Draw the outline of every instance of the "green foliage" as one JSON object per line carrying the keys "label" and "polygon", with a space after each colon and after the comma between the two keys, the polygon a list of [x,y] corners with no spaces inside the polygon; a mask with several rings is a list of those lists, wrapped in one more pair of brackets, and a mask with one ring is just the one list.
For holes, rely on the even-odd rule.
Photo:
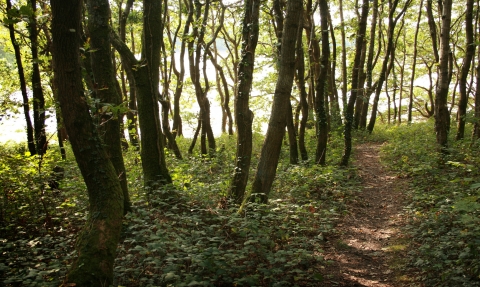
{"label": "green foliage", "polygon": [[[225,199],[235,162],[235,137],[223,135],[217,139],[218,147],[214,157],[206,157],[196,153],[183,160],[178,159],[166,149],[167,161],[174,183],[159,190],[144,191],[139,152],[132,149],[125,153],[129,189],[134,211],[127,215],[115,267],[115,286],[217,286],[221,285],[254,286],[317,286],[324,276],[319,270],[326,264],[322,257],[322,247],[327,237],[334,232],[333,221],[343,213],[345,203],[359,189],[354,169],[339,169],[335,166],[341,155],[342,145],[340,135],[331,137],[330,166],[320,167],[307,160],[298,165],[289,165],[288,146],[284,146],[269,205],[248,204],[240,214],[237,207]],[[7,287],[21,283],[25,286],[59,286],[74,256],[75,235],[85,222],[88,204],[85,185],[73,159],[62,162],[57,154],[50,150],[42,162],[42,170],[38,171],[38,158],[25,155],[25,148],[3,146],[0,157],[2,185],[9,201],[3,201],[0,246],[0,276]],[[56,164],[65,168],[65,179],[61,181],[59,191],[47,189],[50,172]],[[264,136],[254,134],[251,179],[254,174]],[[308,131],[308,149],[313,151],[315,144],[314,131]],[[190,139],[178,138],[179,147],[185,152],[190,143]],[[41,201],[46,203],[51,220],[49,225],[45,225],[46,214]]]}
{"label": "green foliage", "polygon": [[[433,131],[433,121],[406,126],[401,126],[390,129],[391,140],[383,149],[383,160],[392,169],[398,172],[401,176],[409,178],[410,185],[408,191],[411,197],[411,202],[407,207],[407,215],[411,219],[405,231],[412,242],[405,265],[415,272],[418,280],[423,282],[427,286],[480,286],[480,172],[479,168],[480,160],[479,145],[470,146],[470,141],[453,142],[453,138],[449,139],[451,144],[449,156],[443,157],[436,151],[435,135]],[[452,130],[451,135],[456,134]]]}
{"label": "green foliage", "polygon": [[[44,286],[46,281],[51,286],[58,286],[62,277],[65,273],[65,263],[73,259],[73,251],[75,240],[75,233],[83,223],[83,219],[86,209],[85,186],[77,168],[75,162],[60,162],[60,155],[50,149],[41,160],[35,156],[30,156],[25,147],[21,145],[0,146],[0,189],[1,193],[0,212],[0,277],[7,279],[3,283],[7,286],[16,286],[21,283],[25,286]],[[53,169],[56,164],[65,168],[65,175],[70,180],[61,180],[54,174]],[[52,187],[54,179],[59,186]]]}

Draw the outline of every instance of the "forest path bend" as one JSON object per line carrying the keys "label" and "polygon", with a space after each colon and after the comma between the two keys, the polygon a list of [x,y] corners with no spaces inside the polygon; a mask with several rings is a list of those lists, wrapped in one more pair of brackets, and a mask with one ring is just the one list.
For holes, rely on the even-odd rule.
{"label": "forest path bend", "polygon": [[377,143],[364,143],[356,147],[354,164],[358,169],[358,173],[362,180],[362,185],[355,199],[347,204],[348,213],[338,221],[336,227],[337,233],[327,241],[324,252],[324,259],[333,262],[323,271],[326,276],[323,286],[334,286],[397,287],[402,286],[398,279],[398,275],[390,266],[394,257],[391,247],[400,236],[399,229],[403,225],[402,214],[405,198],[401,190],[405,183],[402,179],[394,176],[384,169],[380,163],[379,154],[381,145]]}

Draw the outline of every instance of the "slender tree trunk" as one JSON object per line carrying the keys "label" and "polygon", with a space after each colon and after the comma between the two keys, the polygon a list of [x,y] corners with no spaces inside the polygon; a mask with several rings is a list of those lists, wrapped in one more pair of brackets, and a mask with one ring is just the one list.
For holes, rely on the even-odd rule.
{"label": "slender tree trunk", "polygon": [[[342,95],[342,100],[343,110],[342,108],[344,115],[347,108],[347,95],[348,85],[347,62],[347,55],[346,40],[345,25],[343,7],[343,0],[339,0],[339,10],[341,22],[340,23],[341,38],[342,54],[341,65],[342,83],[341,87]],[[375,0],[373,1],[377,1],[379,0]]]}
{"label": "slender tree trunk", "polygon": [[363,2],[361,16],[359,22],[357,33],[355,56],[353,65],[352,78],[352,82],[351,93],[345,113],[344,144],[344,152],[341,161],[340,166],[347,166],[349,161],[350,156],[352,147],[352,137],[351,132],[353,124],[354,118],[354,106],[356,101],[358,90],[359,78],[359,74],[361,67],[361,56],[364,45],[363,44],[366,31],[368,13],[369,9],[369,0],[364,0]]}
{"label": "slender tree trunk", "polygon": [[[336,83],[336,60],[332,60],[330,65],[328,75],[329,73],[329,82],[328,87],[329,85],[328,93],[330,97],[330,112],[332,120],[333,127],[337,128],[342,126],[342,119],[340,106],[337,86]],[[331,56],[332,59],[337,59],[337,47],[335,35],[330,10],[328,10],[328,21],[331,40],[332,51]]]}
{"label": "slender tree trunk", "polygon": [[118,36],[112,31],[110,36],[113,45],[122,57],[122,61],[132,72],[135,78],[135,84],[138,106],[138,112],[141,135],[141,155],[145,186],[152,189],[155,189],[164,184],[172,182],[165,162],[164,147],[164,137],[160,126],[159,97],[159,73],[160,55],[162,23],[161,18],[161,3],[154,0],[144,0],[143,4],[144,16],[144,40],[141,61],[137,60],[132,52]]}
{"label": "slender tree trunk", "polygon": [[426,9],[429,27],[430,29],[430,36],[432,41],[432,45],[433,53],[435,58],[435,62],[438,63],[440,59],[439,53],[438,50],[438,41],[437,28],[434,16],[433,15],[432,2],[434,1],[430,0],[427,0],[426,5]]}
{"label": "slender tree trunk", "polygon": [[399,0],[393,0],[393,3],[391,3],[389,14],[389,19],[388,32],[387,37],[388,37],[386,50],[381,72],[380,73],[377,85],[376,87],[375,96],[370,119],[369,123],[367,127],[368,132],[372,132],[374,128],[377,115],[378,103],[383,84],[386,78],[388,65],[389,61],[389,57],[391,53],[394,48],[394,41],[395,27],[398,21],[404,14],[407,8],[413,0],[407,0],[404,5],[402,9],[394,19],[394,14],[398,5]]}
{"label": "slender tree trunk", "polygon": [[327,121],[327,113],[325,107],[325,96],[328,92],[328,79],[329,81],[328,68],[330,65],[329,59],[330,55],[330,49],[328,23],[328,5],[327,0],[320,0],[319,3],[320,8],[322,44],[321,66],[322,66],[319,76],[316,80],[316,96],[315,107],[317,122],[317,141],[315,162],[321,165],[325,165],[327,145],[328,136]]}
{"label": "slender tree trunk", "polygon": [[[183,128],[182,119],[180,113],[180,100],[183,90],[184,85],[185,69],[185,54],[187,46],[187,40],[182,40],[181,42],[179,63],[180,65],[180,72],[174,66],[174,72],[177,78],[177,83],[174,94],[174,108],[173,123],[172,127],[174,136],[183,136]],[[188,11],[187,18],[185,22],[183,33],[183,38],[185,38],[189,35],[190,31],[190,25],[192,24],[194,11],[193,5],[188,5]],[[182,0],[179,1],[181,6]]]}
{"label": "slender tree trunk", "polygon": [[366,74],[364,70],[365,62],[367,51],[366,46],[367,48],[367,43],[366,36],[363,41],[362,54],[361,53],[359,72],[358,70],[357,98],[355,103],[354,118],[353,125],[353,129],[358,129],[360,120],[361,114],[362,109],[365,102],[365,96],[364,98],[365,92],[364,86],[365,82]]}
{"label": "slender tree trunk", "polygon": [[298,0],[289,0],[287,3],[287,10],[285,19],[285,23],[282,35],[281,54],[279,66],[279,73],[276,85],[271,115],[264,143],[262,147],[260,158],[252,188],[252,197],[254,201],[257,197],[263,203],[267,203],[269,193],[275,176],[283,138],[285,133],[287,110],[289,106],[290,97],[295,69],[295,44],[297,37],[299,23],[299,19],[302,9],[302,1]]}
{"label": "slender tree trunk", "polygon": [[466,52],[463,65],[461,71],[459,81],[459,85],[460,97],[458,105],[458,124],[457,128],[456,141],[464,138],[466,118],[467,106],[468,102],[467,85],[467,79],[469,74],[472,61],[474,57],[476,45],[474,41],[473,20],[473,14],[474,0],[467,0],[465,19],[466,43]]}
{"label": "slender tree trunk", "polygon": [[[299,91],[300,97],[300,105],[302,116],[300,121],[298,141],[301,157],[303,161],[308,160],[308,153],[305,144],[305,134],[308,118],[308,111],[309,109],[307,99],[307,94],[305,86],[305,60],[303,46],[302,36],[302,32],[300,30],[297,36],[296,61],[296,66],[297,72],[296,76],[297,80],[297,86]],[[303,20],[306,16],[304,11],[300,21],[302,22],[298,24],[303,28]]]}
{"label": "slender tree trunk", "polygon": [[450,122],[450,115],[448,111],[447,102],[450,81],[449,80],[449,68],[450,38],[451,16],[452,0],[445,0],[442,13],[441,31],[440,50],[440,58],[438,70],[438,77],[435,98],[435,127],[437,143],[439,146],[442,153],[445,153],[448,146],[448,137]]}
{"label": "slender tree trunk", "polygon": [[47,142],[45,128],[45,100],[41,83],[38,55],[38,40],[37,21],[35,12],[37,11],[37,0],[30,0],[29,2],[33,11],[33,14],[30,19],[29,25],[29,37],[31,42],[32,64],[32,76],[31,80],[32,84],[33,102],[33,111],[35,142],[38,155],[42,155],[46,152],[47,146]]}
{"label": "slender tree trunk", "polygon": [[[139,137],[138,128],[136,95],[135,84],[135,79],[132,71],[126,67],[122,60],[122,69],[125,73],[129,86],[128,96],[125,90],[125,94],[128,100],[128,110],[126,114],[127,118],[127,126],[129,137],[130,144],[138,150],[139,148]],[[119,36],[122,42],[126,43],[126,28],[127,20],[133,5],[134,0],[127,0],[125,7],[123,11],[120,15],[119,26]],[[132,52],[135,54],[135,39],[133,35],[133,31],[131,31]],[[122,75],[122,85],[126,84],[125,83],[124,77]]]}
{"label": "slender tree trunk", "polygon": [[248,179],[251,162],[252,144],[252,131],[253,113],[249,108],[249,100],[252,87],[254,66],[255,54],[259,33],[259,16],[260,0],[246,0],[244,4],[244,16],[242,24],[242,56],[239,67],[238,74],[243,76],[239,78],[238,88],[238,92],[235,98],[235,112],[237,135],[237,147],[235,172],[229,192],[229,196],[233,198],[236,203],[241,203],[243,200]]}
{"label": "slender tree trunk", "polygon": [[381,25],[379,28],[379,37],[377,51],[376,55],[374,58],[375,50],[375,42],[376,28],[379,11],[378,6],[378,0],[373,0],[373,5],[372,9],[373,13],[372,18],[372,22],[370,30],[370,39],[369,48],[366,65],[366,87],[364,90],[364,101],[362,104],[362,108],[359,123],[359,129],[366,129],[369,103],[371,95],[375,88],[372,84],[373,80],[372,74],[377,61],[379,56],[382,49],[382,44],[380,40],[381,30]]}
{"label": "slender tree trunk", "polygon": [[411,76],[409,94],[408,115],[408,123],[412,123],[413,97],[414,83],[416,71],[416,63],[418,51],[418,35],[420,28],[420,21],[422,17],[422,9],[424,1],[425,0],[421,0],[420,3],[420,8],[418,14],[417,20],[413,45],[414,45],[412,68],[412,72]]}
{"label": "slender tree trunk", "polygon": [[65,286],[98,286],[111,285],[113,281],[113,265],[116,254],[116,249],[120,236],[123,214],[123,193],[114,168],[102,146],[102,142],[96,131],[83,90],[81,66],[79,61],[82,1],[72,0],[73,1],[51,0],[52,14],[53,58],[54,64],[55,80],[65,125],[68,131],[72,149],[87,186],[90,206],[87,222],[78,239],[77,246],[77,258],[72,265],[65,281]]}
{"label": "slender tree trunk", "polygon": [[[474,115],[475,119],[473,127],[472,135],[472,139],[474,142],[480,139],[480,60],[477,62],[476,71],[476,83],[475,94]],[[480,49],[477,49],[477,58],[480,59],[480,53]],[[477,37],[478,38],[480,34],[478,34]]]}
{"label": "slender tree trunk", "polygon": [[14,50],[17,66],[18,75],[19,75],[20,86],[23,102],[23,106],[24,114],[26,122],[26,126],[28,149],[31,155],[35,155],[37,152],[35,145],[34,129],[31,121],[30,114],[30,109],[28,99],[27,91],[26,82],[19,45],[15,37],[14,19],[8,16],[8,11],[12,9],[11,0],[6,0],[7,7],[7,16],[9,21],[8,26],[10,38]]}

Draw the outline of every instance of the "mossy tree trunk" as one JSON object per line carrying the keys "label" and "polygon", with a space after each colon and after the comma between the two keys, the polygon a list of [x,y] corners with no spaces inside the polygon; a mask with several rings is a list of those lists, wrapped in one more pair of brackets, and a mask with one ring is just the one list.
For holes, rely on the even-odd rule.
{"label": "mossy tree trunk", "polygon": [[107,286],[113,283],[113,265],[116,254],[116,249],[120,236],[123,214],[123,193],[116,172],[103,147],[102,142],[96,130],[83,89],[82,74],[80,63],[80,41],[82,1],[78,0],[67,1],[61,0],[51,0],[52,15],[53,59],[54,63],[55,83],[64,121],[76,160],[86,183],[89,197],[89,215],[86,224],[79,237],[77,244],[77,257],[67,275],[65,286]]}
{"label": "mossy tree trunk", "polygon": [[297,33],[298,33],[299,19],[301,15],[303,2],[299,0],[289,0],[287,4],[287,10],[282,34],[281,53],[279,61],[279,73],[274,94],[272,110],[264,143],[262,147],[260,158],[252,188],[252,200],[258,200],[263,203],[268,202],[268,197],[273,181],[275,177],[283,138],[285,134],[285,129],[287,122],[287,108],[288,110],[295,69],[295,56]]}
{"label": "mossy tree trunk", "polygon": [[90,38],[90,49],[94,52],[90,53],[91,67],[93,75],[94,87],[93,95],[100,100],[101,108],[98,115],[100,123],[99,130],[108,155],[114,166],[123,191],[125,214],[130,210],[130,202],[127,184],[125,167],[122,152],[120,123],[122,112],[117,109],[122,102],[120,92],[116,89],[117,83],[115,77],[115,70],[113,66],[111,48],[109,36],[110,32],[109,19],[110,21],[110,8],[108,0],[87,0],[88,20],[88,34]]}
{"label": "mossy tree trunk", "polygon": [[252,87],[255,56],[255,52],[258,40],[259,28],[259,14],[260,0],[246,0],[244,4],[244,11],[242,35],[242,51],[238,74],[243,76],[239,77],[238,90],[235,100],[235,114],[237,134],[237,142],[236,163],[234,175],[229,192],[230,197],[232,197],[236,203],[241,203],[243,199],[248,179],[251,161],[252,145],[252,131],[253,113],[249,108],[249,101]]}

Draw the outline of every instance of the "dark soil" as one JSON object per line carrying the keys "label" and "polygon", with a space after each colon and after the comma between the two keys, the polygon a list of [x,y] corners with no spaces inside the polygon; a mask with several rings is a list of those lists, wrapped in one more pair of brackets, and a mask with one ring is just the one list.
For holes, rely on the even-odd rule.
{"label": "dark soil", "polygon": [[379,158],[380,144],[366,143],[356,147],[354,166],[358,168],[358,173],[362,180],[362,185],[359,189],[357,196],[348,204],[347,209],[348,213],[337,222],[335,234],[327,238],[324,254],[324,259],[331,262],[322,273],[326,275],[322,286],[363,286],[390,287],[405,286],[405,277],[400,274],[400,270],[394,268],[395,263],[398,259],[398,249],[403,249],[403,245],[397,243],[402,240],[398,228],[403,224],[402,213],[405,197],[402,192],[403,179],[391,175],[381,164]]}

